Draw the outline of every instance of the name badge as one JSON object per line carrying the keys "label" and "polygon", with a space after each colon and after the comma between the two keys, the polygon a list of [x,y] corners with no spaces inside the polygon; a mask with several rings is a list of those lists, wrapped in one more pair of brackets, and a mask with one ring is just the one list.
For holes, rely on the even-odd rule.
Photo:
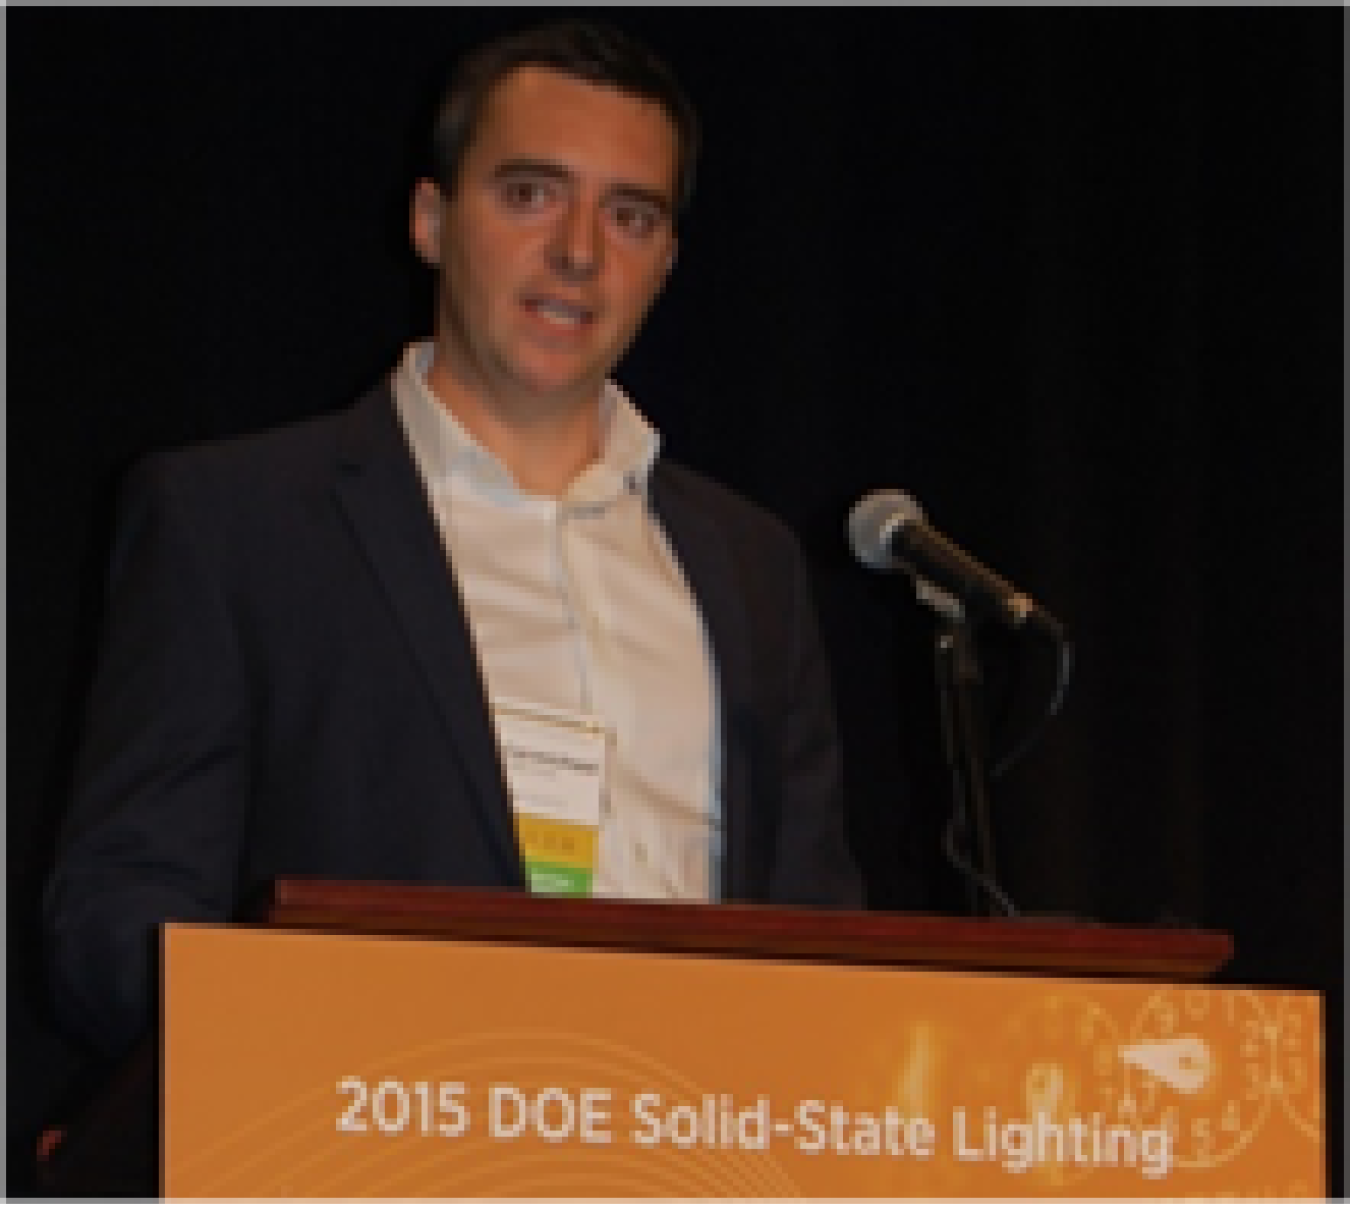
{"label": "name badge", "polygon": [[595,717],[536,704],[496,699],[492,707],[530,891],[543,894],[589,896],[595,875],[608,734],[603,724]]}

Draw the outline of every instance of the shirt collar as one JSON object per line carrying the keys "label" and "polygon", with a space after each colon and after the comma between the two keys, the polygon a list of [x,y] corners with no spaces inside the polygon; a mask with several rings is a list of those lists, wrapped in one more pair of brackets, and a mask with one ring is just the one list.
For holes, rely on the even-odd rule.
{"label": "shirt collar", "polygon": [[[423,479],[431,485],[461,474],[481,484],[518,490],[508,470],[496,457],[478,443],[447,408],[442,405],[427,385],[427,374],[434,356],[434,345],[429,341],[410,344],[395,371],[393,384],[396,407]],[[660,435],[616,383],[606,381],[599,400],[602,446],[599,458],[578,475],[564,494],[563,503],[570,505],[605,505],[627,490],[645,494],[652,469],[659,451]]]}

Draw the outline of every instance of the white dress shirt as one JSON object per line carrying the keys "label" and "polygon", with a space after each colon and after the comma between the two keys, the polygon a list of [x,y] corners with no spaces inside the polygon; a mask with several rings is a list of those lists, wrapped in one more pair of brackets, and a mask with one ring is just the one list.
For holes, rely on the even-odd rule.
{"label": "white dress shirt", "polygon": [[578,476],[559,499],[523,492],[500,462],[473,439],[426,385],[434,347],[424,342],[410,346],[393,377],[396,404],[458,581],[490,699],[530,702],[598,717],[610,736],[593,894],[651,899],[715,900],[722,847],[715,669],[700,611],[648,502],[648,484],[660,437],[616,385],[608,383],[599,402],[604,435],[601,457]]}

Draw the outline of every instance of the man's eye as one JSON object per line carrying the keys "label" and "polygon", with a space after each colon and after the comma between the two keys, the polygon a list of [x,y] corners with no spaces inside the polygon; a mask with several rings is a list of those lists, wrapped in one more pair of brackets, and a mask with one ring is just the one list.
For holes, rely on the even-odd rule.
{"label": "man's eye", "polygon": [[616,225],[626,234],[638,238],[644,238],[655,232],[661,222],[661,216],[654,208],[635,203],[622,202],[613,206],[611,212]]}
{"label": "man's eye", "polygon": [[512,210],[521,211],[536,210],[548,202],[552,194],[552,189],[546,183],[527,180],[504,181],[499,188],[499,196],[506,207]]}

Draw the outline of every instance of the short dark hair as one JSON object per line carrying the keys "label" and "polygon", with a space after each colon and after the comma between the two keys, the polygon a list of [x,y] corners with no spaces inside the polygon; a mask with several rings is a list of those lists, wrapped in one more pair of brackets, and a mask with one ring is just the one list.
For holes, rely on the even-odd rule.
{"label": "short dark hair", "polygon": [[475,135],[487,97],[495,85],[520,67],[541,66],[588,83],[607,86],[658,103],[674,125],[677,137],[675,204],[678,211],[686,208],[692,195],[699,136],[697,113],[668,67],[641,43],[609,25],[567,19],[508,35],[479,47],[461,61],[439,105],[429,146],[428,172],[447,197],[455,189],[462,161]]}

